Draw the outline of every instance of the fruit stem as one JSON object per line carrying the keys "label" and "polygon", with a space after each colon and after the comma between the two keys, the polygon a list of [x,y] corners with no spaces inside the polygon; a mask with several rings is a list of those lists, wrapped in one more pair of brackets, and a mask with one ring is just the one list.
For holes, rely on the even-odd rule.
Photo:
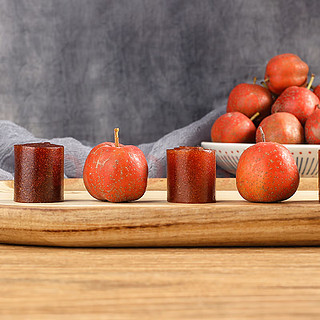
{"label": "fruit stem", "polygon": [[258,128],[262,136],[262,141],[265,142],[266,142],[265,137],[265,135],[261,126],[258,127]]}
{"label": "fruit stem", "polygon": [[265,81],[263,82],[268,82],[269,80],[269,78],[267,78],[263,80]]}
{"label": "fruit stem", "polygon": [[267,86],[265,81],[267,81],[265,80],[263,81],[261,81],[261,85],[265,88],[268,89],[268,86]]}
{"label": "fruit stem", "polygon": [[254,121],[260,114],[261,113],[257,112],[249,119],[252,121]]}
{"label": "fruit stem", "polygon": [[114,131],[115,145],[115,147],[119,147],[119,137],[118,132],[119,134],[119,128],[115,128]]}
{"label": "fruit stem", "polygon": [[254,76],[253,83],[253,84],[257,84],[256,83],[257,78],[255,77]]}
{"label": "fruit stem", "polygon": [[307,88],[309,91],[311,87],[315,77],[315,74],[313,74],[312,73],[311,78],[307,87]]}

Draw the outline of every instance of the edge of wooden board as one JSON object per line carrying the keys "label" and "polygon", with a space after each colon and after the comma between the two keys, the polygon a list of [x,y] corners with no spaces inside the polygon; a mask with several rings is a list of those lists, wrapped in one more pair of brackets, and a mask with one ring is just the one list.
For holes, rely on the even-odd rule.
{"label": "edge of wooden board", "polygon": [[[75,207],[55,209],[37,207],[17,206],[0,206],[0,242],[11,244],[74,247],[137,247],[222,246],[295,246],[320,245],[320,205],[318,201],[299,201],[269,204],[258,204],[236,201],[230,203],[226,201],[215,204],[188,205],[180,204],[169,204],[164,201],[150,205],[141,205],[138,210],[135,205],[84,207]],[[66,191],[85,191],[82,179],[65,179]],[[166,190],[166,179],[148,179],[148,191]],[[217,190],[235,190],[235,179],[217,179]],[[299,190],[315,190],[317,186],[317,179],[311,178],[301,179]],[[12,192],[13,181],[0,181],[0,192]]]}
{"label": "edge of wooden board", "polygon": [[[236,186],[236,182],[235,178],[217,178],[216,183],[216,190],[237,190]],[[86,190],[82,178],[70,178],[64,180],[65,186],[65,191],[80,190]],[[149,178],[148,181],[147,190],[167,190],[167,178]],[[318,178],[301,178],[300,181],[298,190],[318,190]],[[3,187],[13,188],[13,183],[12,179],[7,181],[0,181],[0,188]]]}

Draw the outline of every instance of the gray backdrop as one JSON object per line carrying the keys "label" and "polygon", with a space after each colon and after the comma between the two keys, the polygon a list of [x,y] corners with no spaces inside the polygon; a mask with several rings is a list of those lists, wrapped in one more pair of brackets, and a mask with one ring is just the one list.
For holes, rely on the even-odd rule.
{"label": "gray backdrop", "polygon": [[234,85],[251,79],[256,76],[262,79],[266,62],[274,55],[287,52],[296,53],[304,59],[316,74],[320,71],[320,8],[319,1],[239,0],[28,0],[0,0],[0,111],[1,119],[11,120],[25,127],[37,136],[46,138],[70,136],[93,145],[112,138],[114,126],[120,126],[122,142],[136,144],[153,141],[165,134],[200,118],[224,100]]}

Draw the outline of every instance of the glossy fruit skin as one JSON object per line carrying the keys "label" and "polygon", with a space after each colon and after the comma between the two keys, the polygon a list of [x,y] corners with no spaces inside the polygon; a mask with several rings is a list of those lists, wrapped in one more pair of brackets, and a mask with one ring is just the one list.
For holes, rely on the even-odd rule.
{"label": "glossy fruit skin", "polygon": [[317,108],[314,112],[307,120],[305,124],[305,138],[307,143],[312,144],[320,144],[320,109]]}
{"label": "glossy fruit skin", "polygon": [[299,144],[304,143],[304,129],[299,120],[292,114],[285,112],[280,112],[271,115],[266,118],[262,121],[257,129],[256,134],[256,142],[263,142],[262,134],[259,128],[260,127],[262,128],[264,133],[266,142],[275,142],[283,144]]}
{"label": "glossy fruit skin", "polygon": [[303,61],[296,55],[289,53],[274,56],[268,63],[266,67],[265,75],[265,79],[268,79],[267,84],[270,91],[277,95],[279,95],[287,88],[291,86],[304,86],[307,82],[307,77],[309,69],[308,65]]}
{"label": "glossy fruit skin", "polygon": [[214,123],[211,129],[211,138],[213,142],[238,143],[249,143],[255,141],[255,134],[256,128],[252,121],[248,117],[243,114],[239,112],[229,112],[219,117]]}
{"label": "glossy fruit skin", "polygon": [[318,85],[313,91],[313,92],[320,100],[320,85]]}
{"label": "glossy fruit skin", "polygon": [[227,112],[233,112],[237,111],[243,113],[249,118],[250,118],[257,112],[261,113],[257,119],[258,122],[271,113],[271,108],[273,101],[270,91],[265,88],[261,86],[256,84],[251,84],[243,83],[236,86],[231,92],[228,99]]}
{"label": "glossy fruit skin", "polygon": [[291,197],[297,190],[299,183],[299,174],[297,166],[289,150],[280,144],[271,142],[262,142],[254,145],[245,150],[240,157],[237,168],[236,177],[236,182],[237,188],[241,196],[245,199],[252,202],[276,202],[285,200]]}
{"label": "glossy fruit skin", "polygon": [[83,177],[85,186],[89,193],[95,198],[99,200],[114,202],[125,202],[137,200],[144,195],[146,189],[148,173],[148,167],[146,159],[143,153],[138,147],[130,145],[125,146],[120,144],[117,148],[114,143],[106,142],[98,145],[92,149],[87,158],[84,166]]}
{"label": "glossy fruit skin", "polygon": [[294,86],[288,88],[279,96],[275,102],[272,107],[272,113],[281,112],[288,112],[294,114],[298,118],[302,125],[304,125],[307,119],[315,110],[317,106],[320,102],[318,97],[311,91],[305,88]]}

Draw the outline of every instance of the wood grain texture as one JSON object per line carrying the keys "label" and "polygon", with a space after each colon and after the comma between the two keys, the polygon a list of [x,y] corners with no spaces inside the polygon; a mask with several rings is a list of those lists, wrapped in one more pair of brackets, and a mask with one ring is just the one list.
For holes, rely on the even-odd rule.
{"label": "wood grain texture", "polygon": [[[233,178],[218,178],[216,181],[216,190],[237,190],[236,185],[236,180]],[[159,190],[166,191],[167,187],[167,180],[164,178],[149,178],[148,181],[147,190],[153,191],[154,190]],[[74,178],[70,179],[65,179],[65,191],[84,191],[86,190],[82,179],[77,179]],[[318,190],[318,178],[301,178],[298,190]],[[13,181],[0,181],[0,185],[2,188],[5,187],[13,188]]]}
{"label": "wood grain texture", "polygon": [[[216,181],[216,190],[237,190],[236,185],[236,180],[233,178],[218,178]],[[318,178],[301,178],[299,185],[298,190],[318,190]],[[166,190],[167,186],[167,180],[164,178],[151,178],[148,182],[148,190]],[[72,188],[73,185],[77,185],[77,188],[81,187],[81,179],[66,179],[66,188]]]}
{"label": "wood grain texture", "polygon": [[[171,246],[269,246],[320,245],[320,207],[317,191],[300,190],[289,200],[283,203],[267,204],[250,203],[242,200],[237,191],[217,191],[217,204],[178,204],[166,202],[166,191],[148,190],[145,196],[139,201],[131,203],[114,204],[95,200],[81,187],[81,180],[66,181],[65,202],[48,204],[21,204],[12,202],[12,190],[9,182],[0,184],[0,242],[5,243],[54,246],[97,247],[148,247]],[[157,183],[164,183],[154,180],[155,188]]]}
{"label": "wood grain texture", "polygon": [[215,319],[273,319],[289,320],[304,319],[320,319],[320,248],[227,248],[133,249],[53,248],[0,245],[0,318],[5,320],[46,319],[54,320],[59,319]]}

